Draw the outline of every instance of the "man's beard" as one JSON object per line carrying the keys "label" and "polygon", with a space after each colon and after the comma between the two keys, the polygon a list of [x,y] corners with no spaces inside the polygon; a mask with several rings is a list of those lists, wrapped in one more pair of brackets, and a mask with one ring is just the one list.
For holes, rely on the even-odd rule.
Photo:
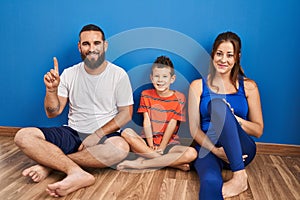
{"label": "man's beard", "polygon": [[91,52],[90,52],[86,55],[85,55],[81,53],[81,57],[84,62],[85,65],[89,68],[93,70],[94,69],[98,68],[105,60],[105,53],[104,50],[102,54],[99,54],[98,59],[96,60],[94,59],[90,60],[86,57],[90,54],[97,54],[99,53]]}

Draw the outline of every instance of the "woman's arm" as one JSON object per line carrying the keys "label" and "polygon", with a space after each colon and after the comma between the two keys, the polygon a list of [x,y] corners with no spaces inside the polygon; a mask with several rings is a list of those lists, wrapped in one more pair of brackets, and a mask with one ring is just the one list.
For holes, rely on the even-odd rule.
{"label": "woman's arm", "polygon": [[191,134],[194,139],[198,144],[207,149],[213,151],[215,151],[215,146],[201,129],[200,112],[199,110],[200,106],[200,97],[202,93],[202,79],[199,79],[194,81],[190,84],[188,103],[188,107],[189,125]]}
{"label": "woman's arm", "polygon": [[254,136],[258,138],[262,135],[264,126],[263,119],[261,104],[259,92],[258,88],[255,82],[252,80],[247,79],[246,81],[245,79],[245,91],[249,109],[248,117],[249,121],[248,121],[236,116],[237,120],[240,122],[241,126],[245,132],[246,132],[250,135]]}

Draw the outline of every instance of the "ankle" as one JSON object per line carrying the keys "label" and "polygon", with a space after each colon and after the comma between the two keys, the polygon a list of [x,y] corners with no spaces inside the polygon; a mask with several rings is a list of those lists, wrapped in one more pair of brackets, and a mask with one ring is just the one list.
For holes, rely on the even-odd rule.
{"label": "ankle", "polygon": [[244,169],[242,170],[241,170],[233,172],[233,179],[247,180],[248,177],[245,169]]}

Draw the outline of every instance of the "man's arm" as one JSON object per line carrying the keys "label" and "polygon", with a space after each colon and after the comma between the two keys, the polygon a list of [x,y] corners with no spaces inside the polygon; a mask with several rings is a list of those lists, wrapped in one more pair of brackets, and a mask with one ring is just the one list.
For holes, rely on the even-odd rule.
{"label": "man's arm", "polygon": [[96,134],[100,139],[104,136],[108,134],[112,133],[118,130],[125,125],[131,120],[133,111],[133,106],[131,105],[128,106],[118,107],[118,114],[111,120],[103,126],[97,130],[96,130],[94,134]]}
{"label": "man's arm", "polygon": [[58,87],[60,82],[60,78],[59,74],[58,65],[57,59],[55,57],[53,58],[54,64],[54,69],[52,69],[44,75],[44,81],[46,88],[46,93],[44,102],[44,106],[46,114],[49,118],[53,118],[60,114],[63,110],[67,102],[67,98],[61,97],[57,95]]}
{"label": "man's arm", "polygon": [[128,106],[118,107],[118,114],[111,120],[103,126],[95,131],[95,132],[84,139],[78,150],[79,151],[83,150],[85,148],[90,147],[95,145],[100,141],[102,137],[106,135],[114,132],[117,131],[132,119],[133,106],[131,105]]}
{"label": "man's arm", "polygon": [[63,110],[66,105],[68,99],[64,97],[59,96],[58,97],[57,92],[50,92],[46,90],[46,93],[44,102],[44,106],[47,117],[52,118],[53,118],[61,114]]}

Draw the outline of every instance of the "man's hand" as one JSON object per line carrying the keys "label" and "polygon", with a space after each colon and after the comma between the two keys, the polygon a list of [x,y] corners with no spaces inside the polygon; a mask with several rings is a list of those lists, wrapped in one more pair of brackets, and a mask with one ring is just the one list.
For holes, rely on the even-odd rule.
{"label": "man's hand", "polygon": [[52,69],[44,75],[44,81],[46,88],[47,91],[50,92],[56,92],[59,84],[60,83],[60,79],[58,67],[58,62],[56,58],[56,57],[53,58],[54,64],[54,69]]}
{"label": "man's hand", "polygon": [[78,151],[80,151],[86,148],[97,145],[100,140],[99,135],[98,137],[95,133],[93,134],[92,134],[85,138],[82,143],[78,149]]}

